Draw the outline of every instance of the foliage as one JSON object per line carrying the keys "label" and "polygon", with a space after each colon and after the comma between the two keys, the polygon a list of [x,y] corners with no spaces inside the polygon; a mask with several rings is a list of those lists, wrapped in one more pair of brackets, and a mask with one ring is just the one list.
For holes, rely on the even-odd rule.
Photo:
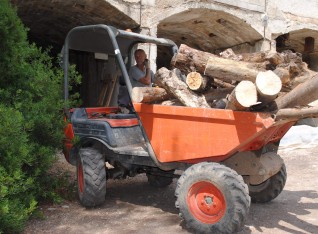
{"label": "foliage", "polygon": [[[63,119],[62,112],[63,107],[62,90],[63,73],[60,69],[53,66],[47,51],[37,48],[35,44],[30,44],[27,39],[27,31],[18,17],[15,10],[11,6],[8,0],[0,0],[0,85],[0,117],[1,121],[0,130],[0,232],[13,233],[22,231],[24,223],[36,208],[40,198],[51,198],[55,196],[53,191],[46,185],[51,183],[47,171],[53,160],[57,150],[62,148]],[[74,80],[78,80],[78,74],[73,71]]]}

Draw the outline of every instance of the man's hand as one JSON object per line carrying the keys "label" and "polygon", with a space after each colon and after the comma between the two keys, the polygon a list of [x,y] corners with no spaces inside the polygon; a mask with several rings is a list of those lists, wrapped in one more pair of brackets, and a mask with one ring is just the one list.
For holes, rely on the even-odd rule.
{"label": "man's hand", "polygon": [[150,63],[148,59],[145,59],[144,64],[146,68],[146,69],[150,69]]}

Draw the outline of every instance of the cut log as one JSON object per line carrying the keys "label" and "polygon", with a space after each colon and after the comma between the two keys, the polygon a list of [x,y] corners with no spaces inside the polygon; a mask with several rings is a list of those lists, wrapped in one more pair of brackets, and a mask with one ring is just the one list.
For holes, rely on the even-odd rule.
{"label": "cut log", "polygon": [[295,108],[287,108],[278,110],[276,114],[275,115],[275,120],[299,120],[305,118],[317,118],[318,116],[318,106],[315,106],[315,107],[299,109]]}
{"label": "cut log", "polygon": [[233,88],[225,88],[211,89],[205,93],[204,94],[205,98],[208,103],[213,102],[213,101],[225,98],[229,95],[232,94],[230,93],[234,90],[234,86]]}
{"label": "cut log", "polygon": [[274,52],[276,53],[271,53],[266,56],[266,58],[269,62],[275,66],[279,65],[280,64],[285,62],[283,61],[285,61],[283,56],[279,53],[278,53]]}
{"label": "cut log", "polygon": [[266,56],[267,54],[265,52],[261,51],[262,52],[246,53],[241,54],[242,58],[242,61],[256,63],[264,63],[262,62],[266,61]]}
{"label": "cut log", "polygon": [[249,109],[253,105],[257,104],[257,93],[256,86],[250,81],[241,81],[232,92],[229,96],[228,98],[228,102],[225,108],[226,109],[236,110],[241,111],[245,111]]}
{"label": "cut log", "polygon": [[249,63],[239,61],[235,61],[216,57],[210,57],[207,63],[206,68],[204,72],[205,75],[219,79],[223,80],[223,79],[239,81],[248,80],[254,82],[255,82],[256,77],[260,70],[253,68],[253,66]]}
{"label": "cut log", "polygon": [[262,63],[266,61],[266,53],[264,52],[245,53],[239,54],[235,54],[233,50],[230,48],[220,53],[220,55],[222,58],[229,59],[237,61],[241,61],[257,63]]}
{"label": "cut log", "polygon": [[188,89],[187,85],[183,82],[180,80],[181,74],[180,70],[176,69],[169,71],[167,68],[163,67],[157,71],[155,76],[156,84],[160,87],[164,88],[167,92],[175,96],[180,102],[186,106],[193,107],[195,107],[210,108],[203,95],[196,94],[196,93]]}
{"label": "cut log", "polygon": [[220,55],[222,58],[229,59],[237,61],[242,61],[243,59],[244,58],[240,55],[236,55],[232,49],[230,48],[228,49],[227,49],[221,52]]}
{"label": "cut log", "polygon": [[171,66],[180,69],[183,73],[187,74],[193,71],[196,71],[202,74],[204,73],[205,67],[208,60],[211,56],[213,56],[217,57],[217,56],[210,53],[197,50],[190,47],[184,44],[181,44],[179,48],[178,53],[172,58],[171,62]]}
{"label": "cut log", "polygon": [[224,81],[217,79],[213,79],[213,84],[218,87],[223,88],[230,88],[234,89],[235,87],[234,85]]}
{"label": "cut log", "polygon": [[187,75],[186,79],[186,83],[190,89],[197,92],[201,92],[205,90],[209,87],[210,79],[204,76],[201,76],[201,74],[197,72],[191,72]]}
{"label": "cut log", "polygon": [[161,105],[170,106],[185,106],[177,99],[171,99],[173,100],[168,100],[164,101],[161,103],[160,103]]}
{"label": "cut log", "polygon": [[290,81],[290,77],[289,72],[286,68],[281,67],[277,67],[273,72],[279,77],[283,85],[288,85]]}
{"label": "cut log", "polygon": [[299,84],[304,83],[307,79],[311,79],[313,77],[317,74],[318,74],[318,73],[309,69],[305,66],[302,67],[303,70],[300,75],[297,76],[293,78],[289,84],[290,88],[292,89],[299,85]]}
{"label": "cut log", "polygon": [[293,62],[297,64],[303,63],[302,62],[302,55],[299,53],[295,53],[289,50],[287,50],[280,53],[271,53],[266,56],[266,58],[269,62],[275,66],[279,65],[280,64]]}
{"label": "cut log", "polygon": [[161,102],[170,98],[171,96],[172,95],[168,94],[166,90],[162,88],[156,87],[134,87],[132,90],[132,101],[138,103],[148,103]]}
{"label": "cut log", "polygon": [[280,92],[282,87],[282,83],[280,79],[274,72],[270,71],[265,71],[267,72],[261,72],[257,75],[255,84],[257,89],[258,95],[258,100],[264,104],[270,103],[272,101],[277,97],[279,92]]}
{"label": "cut log", "polygon": [[310,103],[318,99],[318,91],[317,93],[318,85],[318,74],[317,74],[311,78],[306,80],[304,83],[300,84],[295,88],[285,95],[281,96],[274,100],[274,102],[270,105],[269,110],[274,111],[272,110],[277,110],[285,108],[293,108],[299,106],[305,106]]}
{"label": "cut log", "polygon": [[264,71],[266,70],[264,66],[257,63],[252,63],[237,61],[221,58],[216,55],[209,53],[197,50],[182,44],[179,49],[178,53],[174,56],[171,62],[171,65],[179,69],[186,74],[190,72],[195,71],[210,77],[215,78],[231,83],[232,80],[240,81],[245,80],[249,80],[254,82],[259,71]]}

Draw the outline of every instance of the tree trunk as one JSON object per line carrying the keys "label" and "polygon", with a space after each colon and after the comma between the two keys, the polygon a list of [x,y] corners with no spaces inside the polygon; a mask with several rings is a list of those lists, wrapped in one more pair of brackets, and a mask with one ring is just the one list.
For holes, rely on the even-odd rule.
{"label": "tree trunk", "polygon": [[260,72],[257,76],[255,84],[257,89],[258,95],[258,100],[263,104],[267,104],[274,100],[276,98],[282,87],[282,83],[280,79],[274,72],[270,71],[265,71],[267,72]]}
{"label": "tree trunk", "polygon": [[276,66],[282,63],[284,63],[284,61],[285,61],[283,56],[279,53],[274,52],[276,53],[271,53],[266,56],[266,58],[272,65]]}
{"label": "tree trunk", "polygon": [[220,53],[220,55],[222,58],[229,59],[237,61],[242,61],[256,63],[262,63],[266,61],[266,53],[264,52],[245,53],[239,54],[235,54],[233,50],[229,48]]}
{"label": "tree trunk", "polygon": [[173,95],[182,103],[186,106],[193,107],[195,107],[210,108],[203,95],[199,95],[188,89],[187,85],[182,81],[181,80],[181,74],[180,70],[176,69],[169,71],[167,68],[163,67],[157,71],[155,76],[156,78],[156,84],[161,87],[162,87],[169,93]]}
{"label": "tree trunk", "polygon": [[157,87],[134,87],[132,90],[132,101],[138,103],[148,103],[161,102],[170,98],[172,96],[170,95],[169,95],[165,89]]}
{"label": "tree trunk", "polygon": [[290,77],[289,72],[286,68],[281,67],[277,67],[273,72],[280,78],[283,85],[288,85],[290,81]]}
{"label": "tree trunk", "polygon": [[197,92],[201,92],[205,90],[209,87],[210,79],[204,76],[201,76],[201,74],[197,72],[190,72],[187,76],[186,81],[187,86],[188,84],[189,89],[190,89]]}
{"label": "tree trunk", "polygon": [[230,88],[234,89],[235,87],[234,85],[224,81],[217,79],[213,79],[213,84],[218,87],[223,88]]}
{"label": "tree trunk", "polygon": [[197,50],[187,46],[181,43],[178,53],[172,58],[171,65],[179,69],[186,74],[190,72],[195,71],[210,77],[215,78],[231,83],[232,80],[240,81],[245,80],[250,80],[254,82],[259,71],[265,70],[264,66],[256,63],[252,63],[237,61],[221,58],[218,56],[210,53]]}
{"label": "tree trunk", "polygon": [[268,108],[271,110],[278,110],[284,108],[291,108],[299,106],[304,106],[318,99],[318,91],[317,93],[318,85],[318,74],[315,75],[315,76],[311,78],[306,80],[304,83],[300,84],[290,92],[283,96],[281,96],[274,100],[273,104]]}
{"label": "tree trunk", "polygon": [[275,115],[275,120],[297,120],[305,118],[317,118],[318,116],[318,106],[315,106],[315,107],[299,109],[294,108],[290,108],[282,109],[278,110],[276,114]]}
{"label": "tree trunk", "polygon": [[253,68],[252,64],[250,63],[225,59],[216,57],[210,57],[206,65],[206,70],[205,68],[204,74],[208,76],[223,80],[225,79],[228,80],[232,80],[239,81],[248,80],[254,82],[255,82],[256,77],[260,70],[258,69]]}
{"label": "tree trunk", "polygon": [[161,105],[170,106],[185,106],[177,99],[171,99],[173,100],[168,100],[164,101],[161,103],[160,103]]}
{"label": "tree trunk", "polygon": [[236,110],[240,111],[244,111],[248,110],[251,106],[257,104],[257,93],[256,86],[250,81],[241,81],[232,92],[228,98],[228,102],[225,108],[226,109]]}
{"label": "tree trunk", "polygon": [[217,57],[217,56],[210,53],[197,50],[190,47],[184,44],[181,44],[179,48],[178,53],[172,58],[171,62],[171,66],[179,69],[186,74],[187,74],[193,71],[196,71],[202,74],[204,73],[207,61],[212,56]]}

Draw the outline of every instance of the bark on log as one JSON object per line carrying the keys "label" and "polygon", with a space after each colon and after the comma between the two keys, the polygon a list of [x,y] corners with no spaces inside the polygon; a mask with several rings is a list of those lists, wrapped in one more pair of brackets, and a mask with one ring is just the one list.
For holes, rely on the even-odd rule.
{"label": "bark on log", "polygon": [[281,96],[274,100],[274,102],[270,105],[269,110],[273,111],[285,108],[291,108],[299,106],[304,106],[318,99],[318,91],[317,93],[318,85],[318,74],[317,74],[311,78],[306,80],[304,83],[300,84],[295,88],[284,96]]}
{"label": "bark on log", "polygon": [[253,68],[252,64],[250,63],[225,59],[216,57],[210,57],[207,63],[206,68],[204,72],[205,75],[223,80],[223,79],[240,81],[247,80],[254,82],[255,82],[256,77],[260,70],[258,69]]}
{"label": "bark on log", "polygon": [[223,88],[230,88],[234,89],[235,87],[234,85],[224,81],[217,79],[213,79],[213,84],[218,87]]}
{"label": "bark on log", "polygon": [[257,75],[255,84],[257,89],[258,95],[258,100],[263,104],[267,104],[274,100],[276,98],[282,87],[282,83],[280,79],[274,72],[270,71],[265,71],[267,72],[261,72]]}
{"label": "bark on log", "polygon": [[177,99],[173,99],[171,100],[167,100],[162,102],[161,105],[170,106],[185,106]]}
{"label": "bark on log", "polygon": [[256,86],[250,81],[241,81],[232,92],[228,98],[228,102],[225,108],[226,109],[228,109],[242,111],[248,110],[251,106],[257,104],[257,93]]}
{"label": "bark on log", "polygon": [[156,87],[134,87],[132,90],[132,101],[138,103],[149,103],[160,102],[168,99],[172,96],[169,94],[168,94],[166,90],[162,88]]}
{"label": "bark on log", "polygon": [[248,80],[255,81],[257,73],[260,71],[265,71],[265,64],[253,63],[238,61],[220,58],[219,56],[210,53],[197,50],[187,46],[183,44],[181,44],[178,52],[172,59],[171,63],[172,67],[176,67],[186,74],[190,72],[195,71],[208,76],[214,78],[220,79],[230,83],[232,79],[233,80],[240,81],[244,80]]}
{"label": "bark on log", "polygon": [[297,64],[303,63],[302,62],[302,55],[299,53],[295,53],[289,50],[287,50],[280,53],[271,53],[266,56],[266,58],[269,62],[275,66],[279,65],[280,64],[293,62]]}
{"label": "bark on log", "polygon": [[283,85],[288,85],[290,81],[290,77],[289,72],[288,70],[282,67],[277,67],[273,72],[280,78]]}
{"label": "bark on log", "polygon": [[244,58],[240,55],[236,55],[232,49],[230,48],[228,49],[227,49],[221,52],[220,55],[222,58],[229,59],[237,61],[242,61],[243,59]]}
{"label": "bark on log", "polygon": [[276,114],[275,115],[275,120],[299,120],[305,118],[317,118],[318,116],[318,106],[316,106],[314,107],[301,109],[293,108],[287,108],[278,110]]}
{"label": "bark on log", "polygon": [[283,56],[279,53],[271,53],[267,55],[266,58],[269,62],[275,66],[279,65],[280,64],[285,62],[283,61],[285,61]]}
{"label": "bark on log", "polygon": [[210,107],[206,101],[204,96],[202,95],[197,94],[190,90],[188,88],[186,84],[180,80],[181,73],[180,70],[176,69],[169,71],[167,68],[163,67],[157,71],[155,77],[156,83],[159,87],[163,87],[167,92],[173,95],[182,103],[186,106],[193,107],[195,107],[210,108]]}
{"label": "bark on log", "polygon": [[171,66],[179,69],[186,74],[190,73],[188,72],[196,71],[202,74],[204,73],[205,67],[208,59],[212,56],[217,57],[217,56],[210,53],[197,50],[190,47],[184,44],[181,44],[179,48],[178,53],[172,58],[171,62]]}
{"label": "bark on log", "polygon": [[229,59],[237,61],[251,62],[254,63],[262,63],[266,61],[266,53],[264,52],[245,53],[239,54],[235,54],[233,50],[230,48],[220,53],[220,55],[222,58]]}
{"label": "bark on log", "polygon": [[266,55],[268,55],[264,52],[255,52],[253,53],[245,53],[241,54],[242,58],[242,61],[256,63],[263,63],[266,59]]}
{"label": "bark on log", "polygon": [[197,72],[191,72],[187,75],[186,79],[186,83],[190,89],[197,92],[201,92],[205,90],[209,87],[210,79],[204,76],[201,76],[201,74]]}
{"label": "bark on log", "polygon": [[312,78],[313,77],[317,74],[318,74],[318,73],[307,68],[303,67],[304,71],[299,75],[293,78],[289,84],[290,89],[292,89],[299,85],[299,84],[303,83],[307,80]]}

